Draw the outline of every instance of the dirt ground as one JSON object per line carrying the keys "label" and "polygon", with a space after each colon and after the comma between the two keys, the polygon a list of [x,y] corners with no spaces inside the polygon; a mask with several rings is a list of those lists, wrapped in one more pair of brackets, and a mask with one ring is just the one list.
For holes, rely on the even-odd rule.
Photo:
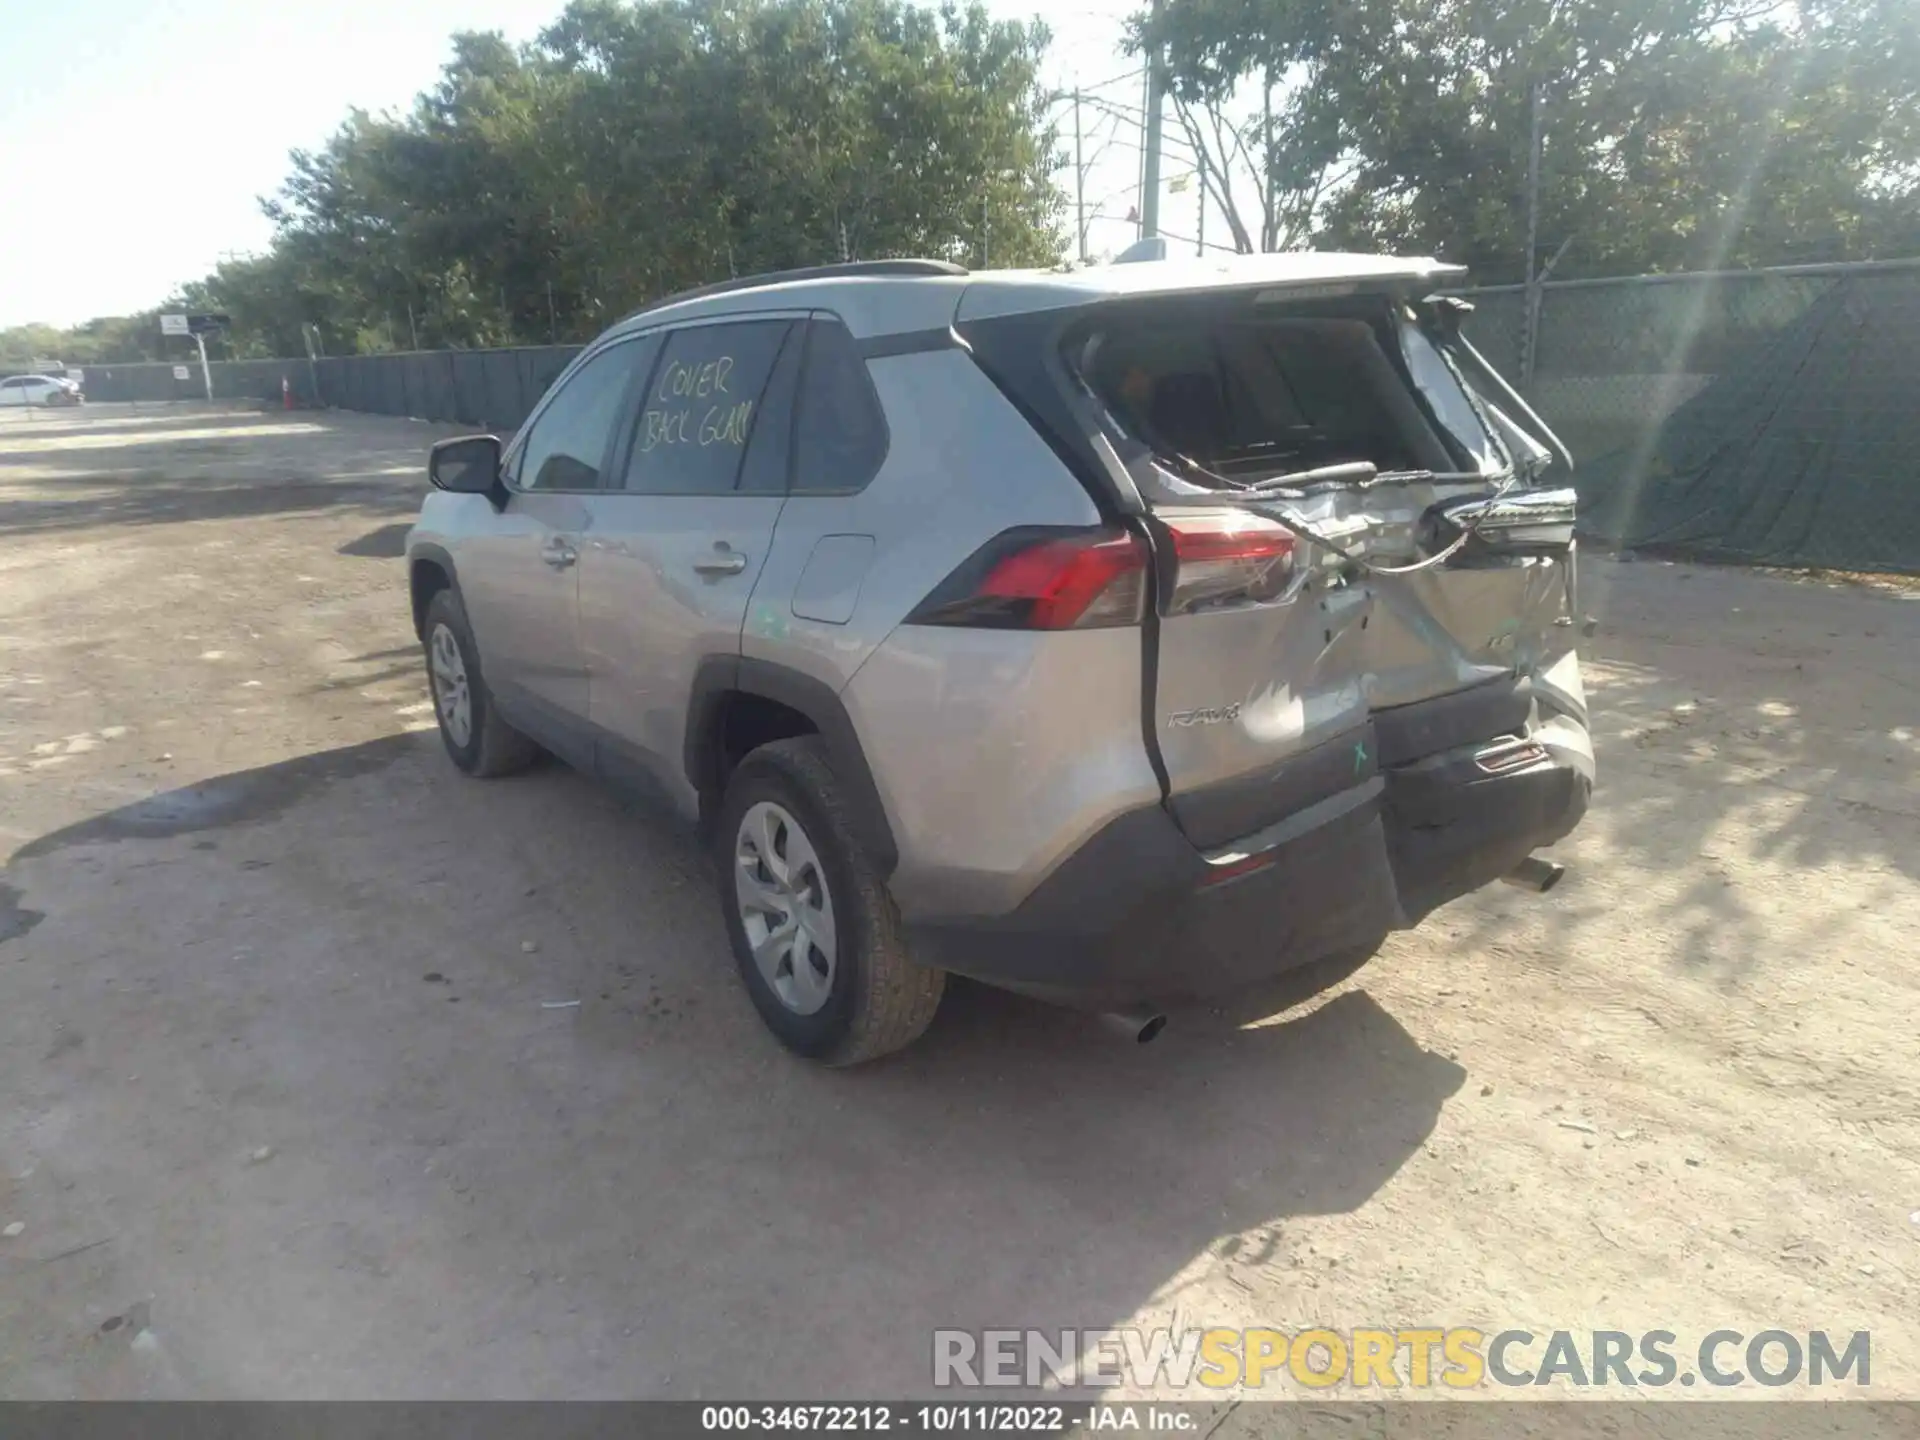
{"label": "dirt ground", "polygon": [[1533,1329],[1872,1331],[1872,1395],[1920,1398],[1920,602],[1895,594],[1645,561],[1584,565],[1602,782],[1553,896],[1500,887],[1449,907],[1322,1000],[1275,1015],[1183,1013],[1154,1046],[1125,1048],[1083,1017],[961,988],[919,1048],[853,1074],[812,1070],[776,1049],[736,984],[702,861],[679,831],[554,764],[509,783],[463,781],[438,749],[397,559],[435,427],[374,417],[103,407],[0,418],[0,1224],[23,1227],[0,1241],[0,1397],[848,1397],[927,1393],[935,1327],[1438,1325]]}

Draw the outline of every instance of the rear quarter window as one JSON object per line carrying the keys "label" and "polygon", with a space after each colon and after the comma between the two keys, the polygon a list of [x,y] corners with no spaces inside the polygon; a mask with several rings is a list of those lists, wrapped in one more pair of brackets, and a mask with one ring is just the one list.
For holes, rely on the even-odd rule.
{"label": "rear quarter window", "polygon": [[795,425],[792,491],[797,494],[816,493],[842,494],[862,490],[876,476],[888,453],[890,439],[885,417],[863,358],[846,327],[835,319],[817,318],[810,324]]}

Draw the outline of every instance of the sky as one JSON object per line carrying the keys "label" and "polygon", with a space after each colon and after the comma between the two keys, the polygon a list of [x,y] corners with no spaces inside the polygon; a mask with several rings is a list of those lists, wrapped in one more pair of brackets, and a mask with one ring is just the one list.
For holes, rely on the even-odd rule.
{"label": "sky", "polygon": [[[512,41],[529,39],[558,13],[565,0],[45,0],[0,0],[0,328],[36,321],[63,326],[158,305],[179,283],[205,275],[225,256],[257,253],[269,244],[272,229],[258,205],[286,176],[288,151],[320,146],[355,105],[373,111],[403,107],[434,81],[455,30],[500,30]],[[1096,93],[1136,111],[1142,100],[1136,63],[1118,51],[1123,21],[1140,0],[1086,0],[1065,7],[1034,0],[986,0],[999,17],[1024,18],[1042,9],[1055,36],[1047,80],[1061,88],[1112,81]],[[1088,164],[1087,197],[1093,251],[1117,250],[1135,235],[1124,217],[1137,198],[1138,132],[1127,118],[1087,106],[1082,115]],[[1191,206],[1194,198],[1175,195],[1164,203]],[[1071,140],[1070,114],[1062,107],[1064,135]],[[1165,228],[1181,231],[1169,209]]]}

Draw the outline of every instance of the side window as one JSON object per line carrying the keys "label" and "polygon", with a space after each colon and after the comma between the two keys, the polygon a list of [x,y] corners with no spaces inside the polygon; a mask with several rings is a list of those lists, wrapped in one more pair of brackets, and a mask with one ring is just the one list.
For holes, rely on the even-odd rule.
{"label": "side window", "polygon": [[594,489],[599,485],[600,469],[626,390],[646,347],[641,342],[612,345],[587,361],[565,383],[530,429],[517,466],[517,482],[522,489],[537,491]]}
{"label": "side window", "polygon": [[638,413],[624,484],[628,492],[654,494],[731,494],[737,490],[763,398],[793,322],[781,320],[718,324],[679,330],[670,336]]}
{"label": "side window", "polygon": [[811,324],[795,429],[793,493],[849,492],[863,489],[877,474],[890,446],[888,428],[865,364],[850,333],[839,321],[821,317]]}

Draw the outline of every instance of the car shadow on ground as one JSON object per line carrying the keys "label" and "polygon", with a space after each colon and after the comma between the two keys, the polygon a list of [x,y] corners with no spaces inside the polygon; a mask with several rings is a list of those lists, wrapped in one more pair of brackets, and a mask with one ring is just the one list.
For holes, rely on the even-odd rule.
{"label": "car shadow on ground", "polygon": [[[151,984],[177,999],[125,1022],[190,1055],[194,1013],[245,1014],[245,1065],[230,1077],[248,1126],[322,1166],[316,1194],[283,1196],[271,1213],[229,1194],[224,1246],[313,1220],[414,1281],[421,1302],[456,1312],[481,1294],[489,1335],[541,1333],[551,1354],[575,1340],[630,1366],[599,1381],[500,1377],[496,1384],[586,1393],[923,1393],[935,1327],[1100,1327],[1197,1303],[1235,1274],[1310,1296],[1313,1266],[1291,1222],[1363,1206],[1420,1150],[1465,1077],[1359,988],[1247,1028],[1245,1011],[1185,1010],[1152,1046],[1124,1043],[1088,1017],[958,982],[929,1034],[907,1052],[849,1073],[821,1070],[780,1053],[739,991],[700,854],[682,831],[555,764],[503,785],[455,778],[430,737],[411,734],[212,778],[105,813],[29,843],[6,876],[49,915],[35,933],[36,956],[61,954],[63,909],[36,894],[47,866],[69,865],[73,884],[140,919],[141,956],[109,956],[120,994]],[[317,1286],[305,1311],[338,1335],[405,1321],[408,1303],[339,1289],[337,1258],[302,1239],[248,1255],[262,1296]],[[205,1136],[173,1137],[167,1163],[192,1186],[196,1163],[226,1167],[231,1112],[214,1109]],[[741,1338],[804,1311],[823,1316],[806,1337],[759,1344],[750,1377],[736,1363]],[[169,1107],[167,1059],[123,1053],[146,1077],[143,1103]],[[549,939],[536,958],[499,939],[554,929],[554,905],[572,951]],[[116,1045],[112,1021],[92,1014],[89,1044]],[[429,897],[471,875],[470,904]],[[140,890],[144,865],[168,869],[164,891]],[[234,1293],[234,1324],[266,1324]],[[105,891],[101,866],[130,875],[127,889]],[[330,935],[350,894],[357,929]],[[354,1196],[379,1192],[379,1207],[357,1217]],[[641,1306],[647,1327],[607,1328]],[[572,1009],[546,1011],[544,997],[564,989]],[[122,1145],[150,1143],[136,1116]],[[307,959],[267,962],[297,942]],[[98,845],[157,841],[117,854]]]}
{"label": "car shadow on ground", "polygon": [[[426,448],[436,432],[402,423],[366,424],[330,416],[292,417],[278,413],[180,414],[138,422],[92,416],[70,427],[0,427],[0,534],[32,534],[355,510],[376,521],[417,510],[425,484]],[[316,473],[316,444],[331,453],[331,463]]]}
{"label": "car shadow on ground", "polygon": [[381,526],[355,539],[337,547],[336,553],[346,557],[385,559],[402,558],[405,552],[406,538],[412,526],[412,521],[402,521]]}
{"label": "car shadow on ground", "polygon": [[[113,527],[286,515],[291,516],[357,508],[371,515],[417,511],[421,492],[391,481],[344,482],[295,479],[267,483],[240,479],[226,484],[174,483],[157,474],[143,479],[140,475],[110,499],[93,492],[64,499],[45,496],[0,500],[0,535],[104,530]],[[43,489],[63,482],[37,481]],[[70,482],[89,489],[85,482]]]}
{"label": "car shadow on ground", "polygon": [[220,776],[150,796],[35,839],[15,852],[14,861],[30,860],[73,846],[132,839],[161,839],[258,821],[279,815],[303,795],[329,781],[374,773],[399,760],[411,746],[410,736],[398,735]]}
{"label": "car shadow on ground", "polygon": [[[1671,936],[1670,967],[1733,993],[1754,979],[1765,955],[1793,953],[1780,937],[1800,929],[1809,948],[1854,944],[1863,913],[1898,907],[1920,877],[1920,791],[1909,697],[1920,684],[1920,602],[1736,571],[1639,562],[1587,565],[1582,588],[1602,627],[1584,653],[1599,777],[1589,818],[1554,855],[1571,863],[1574,877],[1532,915],[1541,935],[1535,954],[1565,954],[1577,932],[1621,923],[1609,903],[1583,895],[1578,876],[1588,859],[1641,872],[1647,908]],[[1839,914],[1825,900],[1818,876],[1831,867],[1874,877],[1871,904]],[[1512,924],[1501,906],[1458,910],[1461,945],[1476,950],[1495,944]],[[1797,900],[1783,906],[1781,889],[1732,883],[1738,865],[1767,866]],[[1870,693],[1849,680],[1859,674],[1884,678]]]}

